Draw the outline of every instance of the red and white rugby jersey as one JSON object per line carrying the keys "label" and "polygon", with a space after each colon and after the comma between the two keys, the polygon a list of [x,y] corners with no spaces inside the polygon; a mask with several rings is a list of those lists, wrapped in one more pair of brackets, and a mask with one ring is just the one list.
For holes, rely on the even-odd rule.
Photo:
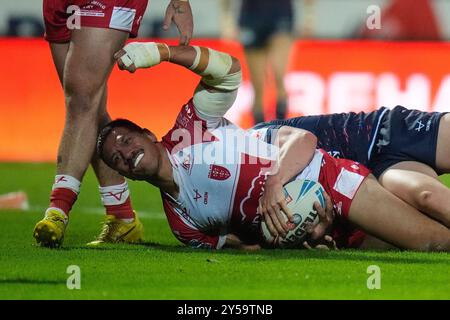
{"label": "red and white rugby jersey", "polygon": [[[179,240],[194,247],[221,248],[225,242],[225,235],[232,232],[246,239],[251,235],[256,237],[259,233],[260,217],[257,213],[258,202],[262,192],[268,170],[272,170],[277,159],[278,151],[277,147],[253,136],[221,117],[204,119],[192,100],[181,109],[172,129],[163,137],[162,142],[167,150],[173,169],[174,180],[179,187],[180,192],[177,199],[173,199],[167,194],[162,194],[164,209],[173,232]],[[318,180],[322,155],[317,151],[313,161],[298,177]]]}

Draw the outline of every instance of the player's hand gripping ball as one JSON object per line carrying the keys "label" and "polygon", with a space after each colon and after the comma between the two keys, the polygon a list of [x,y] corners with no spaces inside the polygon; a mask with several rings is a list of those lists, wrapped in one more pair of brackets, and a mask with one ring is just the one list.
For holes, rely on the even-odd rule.
{"label": "player's hand gripping ball", "polygon": [[294,221],[289,223],[287,216],[284,215],[286,223],[290,229],[285,238],[272,236],[264,221],[261,224],[261,229],[263,237],[267,244],[276,248],[288,248],[301,247],[304,239],[307,234],[306,227],[308,223],[317,224],[319,221],[319,216],[317,211],[314,207],[314,203],[318,202],[322,207],[326,206],[324,195],[325,192],[320,183],[309,180],[296,180],[284,185],[283,190],[287,206],[293,213]]}

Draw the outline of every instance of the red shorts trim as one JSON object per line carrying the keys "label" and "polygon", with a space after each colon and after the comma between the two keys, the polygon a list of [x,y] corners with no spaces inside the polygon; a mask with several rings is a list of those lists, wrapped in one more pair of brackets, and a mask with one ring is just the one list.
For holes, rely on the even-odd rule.
{"label": "red shorts trim", "polygon": [[333,228],[332,236],[340,248],[358,248],[363,242],[365,238],[365,233],[352,226],[347,219],[352,201],[362,183],[371,172],[364,166],[357,162],[345,159],[336,159],[332,157],[325,151],[321,150],[323,154],[322,166],[319,177],[319,181],[331,198],[333,202],[334,208],[337,213],[335,224]]}
{"label": "red shorts trim", "polygon": [[321,150],[323,154],[322,166],[319,177],[319,181],[330,196],[333,201],[334,207],[339,216],[347,218],[352,201],[360,186],[366,177],[371,173],[369,169],[355,161],[344,159],[337,159],[332,157],[327,153],[325,151]]}
{"label": "red shorts trim", "polygon": [[128,32],[132,38],[137,36],[141,21],[147,6],[149,0],[64,0],[43,0],[43,13],[45,25],[45,39],[50,42],[66,42],[70,41],[72,30],[82,27],[92,27],[112,29]]}

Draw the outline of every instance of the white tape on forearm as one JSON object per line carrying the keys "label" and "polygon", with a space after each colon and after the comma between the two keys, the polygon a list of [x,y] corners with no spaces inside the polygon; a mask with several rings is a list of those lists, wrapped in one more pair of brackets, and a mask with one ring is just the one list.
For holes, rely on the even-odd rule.
{"label": "white tape on forearm", "polygon": [[193,46],[196,52],[196,55],[194,61],[192,65],[189,69],[191,70],[195,70],[198,66],[200,61],[201,53],[201,51],[199,47],[197,46]]}
{"label": "white tape on forearm", "polygon": [[128,67],[130,66],[134,63],[131,58],[130,58],[128,53],[126,53],[120,58],[123,63],[126,66],[124,67]]}
{"label": "white tape on forearm", "polygon": [[159,50],[157,44],[153,42],[143,43],[133,42],[126,45],[123,49],[126,53],[125,55],[121,57],[122,61],[126,67],[131,66],[129,65],[134,64],[136,68],[148,68],[158,64],[161,62],[161,58]]}

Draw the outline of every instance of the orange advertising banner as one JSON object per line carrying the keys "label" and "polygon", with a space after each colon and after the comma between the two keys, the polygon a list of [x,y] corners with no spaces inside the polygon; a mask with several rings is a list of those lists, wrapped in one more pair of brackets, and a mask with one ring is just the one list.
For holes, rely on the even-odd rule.
{"label": "orange advertising banner", "polygon": [[[292,47],[285,83],[289,98],[288,104],[289,116],[350,111],[368,111],[383,105],[390,107],[400,104],[413,108],[431,111],[450,111],[450,43],[409,43],[346,41],[299,41]],[[0,80],[0,161],[54,161],[64,122],[64,96],[55,71],[47,43],[38,39],[0,39],[0,58],[3,62]],[[108,84],[108,110],[113,118],[122,117],[128,118],[150,129],[160,137],[171,128],[182,105],[189,100],[199,80],[198,76],[181,67],[164,63],[151,69],[140,70],[134,74],[122,72],[115,68]],[[192,44],[206,46],[229,53],[241,59],[244,69],[244,82],[239,92],[237,101],[227,114],[228,118],[244,127],[252,126],[251,109],[253,93],[246,67],[243,49],[239,43],[219,40],[196,40]],[[267,119],[273,118],[275,95],[273,82],[269,81],[265,97]]]}

